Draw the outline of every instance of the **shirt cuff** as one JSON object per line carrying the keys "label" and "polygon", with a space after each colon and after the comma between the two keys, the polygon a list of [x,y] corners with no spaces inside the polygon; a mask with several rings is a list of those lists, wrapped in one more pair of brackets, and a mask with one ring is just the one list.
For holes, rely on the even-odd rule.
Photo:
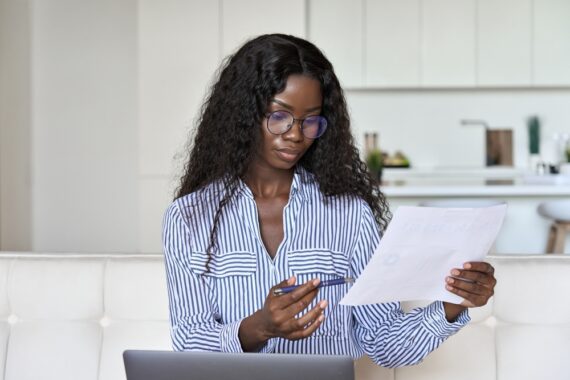
{"label": "shirt cuff", "polygon": [[425,316],[423,321],[424,327],[434,335],[434,336],[444,338],[451,336],[457,332],[471,320],[467,309],[464,310],[459,314],[454,322],[447,321],[444,308],[442,301],[436,301],[427,306],[424,310]]}
{"label": "shirt cuff", "polygon": [[241,322],[241,320],[238,321],[222,325],[220,336],[220,352],[239,353],[243,353],[243,349],[240,342],[239,337],[239,329]]}
{"label": "shirt cuff", "polygon": [[[220,348],[221,352],[238,353],[244,353],[241,343],[239,339],[239,328],[243,319],[235,322],[229,323],[223,325],[220,334]],[[261,353],[272,353],[275,347],[275,339],[271,339],[258,351]]]}
{"label": "shirt cuff", "polygon": [[259,353],[273,353],[276,345],[276,339],[269,339],[267,343],[259,350]]}

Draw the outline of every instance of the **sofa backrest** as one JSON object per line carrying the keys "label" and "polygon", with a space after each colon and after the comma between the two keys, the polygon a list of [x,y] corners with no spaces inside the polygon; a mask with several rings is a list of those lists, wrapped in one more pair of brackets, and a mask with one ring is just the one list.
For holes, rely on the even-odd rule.
{"label": "sofa backrest", "polygon": [[142,348],[171,349],[169,333],[168,312],[164,268],[161,256],[123,255],[73,255],[1,254],[0,260],[0,379],[4,373],[4,380],[60,379],[91,380],[101,379],[112,380],[125,378],[122,360],[122,351],[127,348]]}
{"label": "sofa backrest", "polygon": [[[126,349],[171,349],[168,319],[168,309],[164,265],[161,255],[129,255],[0,253],[0,380],[121,380],[125,379],[121,352]],[[488,257],[495,266],[499,282],[493,302],[470,313],[474,321],[432,354],[421,365],[393,370],[378,367],[365,358],[356,364],[357,380],[408,379],[567,379],[570,371],[570,256],[516,256]]]}

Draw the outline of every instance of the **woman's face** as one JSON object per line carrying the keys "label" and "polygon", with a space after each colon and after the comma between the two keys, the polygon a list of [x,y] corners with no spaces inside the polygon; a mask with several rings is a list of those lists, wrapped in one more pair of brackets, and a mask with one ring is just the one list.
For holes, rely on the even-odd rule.
{"label": "woman's face", "polygon": [[322,96],[319,81],[299,74],[289,76],[284,90],[272,98],[262,122],[262,143],[257,155],[258,163],[277,169],[292,169],[312,144],[315,140],[305,137],[301,129],[301,121],[295,120],[292,127],[283,134],[274,134],[269,131],[267,126],[269,114],[276,111],[288,111],[296,119],[304,119],[310,116],[320,115],[322,104]]}

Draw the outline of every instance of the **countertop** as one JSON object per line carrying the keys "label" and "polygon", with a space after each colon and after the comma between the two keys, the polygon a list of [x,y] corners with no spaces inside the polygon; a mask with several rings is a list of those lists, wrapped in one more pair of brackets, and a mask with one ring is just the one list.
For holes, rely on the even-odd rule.
{"label": "countertop", "polygon": [[570,196],[570,176],[540,176],[529,174],[522,170],[510,168],[506,169],[488,169],[466,170],[457,169],[431,170],[427,169],[419,170],[386,170],[383,177],[382,190],[386,196],[391,197],[541,197],[550,196],[555,197]]}

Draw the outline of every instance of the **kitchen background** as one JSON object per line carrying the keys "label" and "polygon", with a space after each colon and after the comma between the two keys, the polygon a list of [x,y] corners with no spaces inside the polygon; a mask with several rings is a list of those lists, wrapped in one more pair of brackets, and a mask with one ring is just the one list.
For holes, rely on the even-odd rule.
{"label": "kitchen background", "polygon": [[[494,199],[509,202],[509,213],[495,249],[502,253],[544,253],[549,223],[535,212],[539,202],[550,199],[564,199],[570,197],[570,185],[555,185],[561,177],[535,177],[529,165],[527,119],[535,114],[541,120],[541,159],[558,164],[557,137],[570,133],[570,0],[251,0],[40,0],[0,0],[0,249],[69,252],[161,252],[160,235],[163,212],[171,200],[184,156],[188,133],[210,82],[223,58],[250,36],[270,32],[282,32],[308,38],[322,48],[334,65],[345,88],[358,144],[364,146],[364,133],[377,133],[382,150],[404,152],[411,162],[411,169],[384,169],[385,191],[393,207],[436,199]],[[513,129],[513,167],[485,167],[485,132],[483,127],[461,126],[461,119],[483,119],[492,126]]]}

